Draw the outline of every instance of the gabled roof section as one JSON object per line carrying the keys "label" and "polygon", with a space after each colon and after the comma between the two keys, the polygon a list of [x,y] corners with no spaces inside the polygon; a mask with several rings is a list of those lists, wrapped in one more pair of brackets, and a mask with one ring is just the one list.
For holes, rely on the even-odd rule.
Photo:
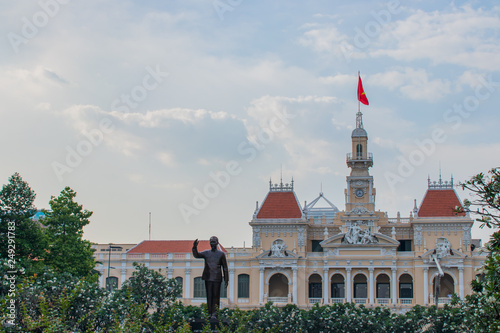
{"label": "gabled roof section", "polygon": [[261,206],[254,216],[258,219],[285,219],[302,218],[302,210],[293,189],[293,179],[291,184],[277,184],[273,185],[270,180],[270,190]]}
{"label": "gabled roof section", "polygon": [[[453,179],[449,182],[442,182],[441,177],[438,183],[429,181],[428,189],[423,199],[420,207],[418,211],[418,217],[446,217],[465,216],[466,214],[464,211],[463,206],[458,196],[453,187]],[[459,213],[457,213],[457,207],[459,207]]]}
{"label": "gabled roof section", "polygon": [[[304,210],[308,216],[315,217],[321,217],[325,216],[327,218],[334,218],[339,211],[337,207],[324,196],[322,192],[320,192],[319,196],[310,203],[306,205]],[[320,204],[323,203],[323,205]]]}
{"label": "gabled roof section", "polygon": [[[126,254],[136,254],[149,253],[153,254],[180,253],[191,253],[194,240],[145,240],[129,250]],[[198,246],[198,250],[199,252],[210,249],[210,240],[200,240]],[[219,244],[218,249],[222,251],[227,253],[227,250],[223,246]]]}

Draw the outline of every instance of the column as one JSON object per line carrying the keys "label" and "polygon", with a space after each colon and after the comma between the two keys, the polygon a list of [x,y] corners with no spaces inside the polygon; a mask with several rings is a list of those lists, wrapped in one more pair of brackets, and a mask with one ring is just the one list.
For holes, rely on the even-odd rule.
{"label": "column", "polygon": [[297,293],[298,295],[297,288],[297,272],[298,268],[297,267],[293,267],[292,269],[293,273],[293,291],[292,300],[294,304],[297,304]]}
{"label": "column", "polygon": [[464,271],[464,267],[460,267],[458,268],[459,272],[459,295],[460,299],[464,300],[464,274],[463,276]]}
{"label": "column", "polygon": [[373,267],[369,267],[369,304],[374,304],[374,277],[373,272],[374,274],[374,269]]}
{"label": "column", "polygon": [[186,268],[185,271],[185,289],[184,298],[188,299],[191,298],[190,293],[191,281],[190,276],[191,268]]}
{"label": "column", "polygon": [[121,269],[121,277],[120,286],[122,286],[126,279],[126,267],[124,262]]}
{"label": "column", "polygon": [[100,287],[105,288],[104,281],[104,269],[102,269],[102,263],[101,266],[98,268],[99,274],[100,272],[99,277],[99,286],[102,286]]}
{"label": "column", "polygon": [[329,284],[328,274],[329,270],[326,266],[324,269],[323,282],[323,300],[324,304],[328,304],[329,302],[329,290],[330,282]]}
{"label": "column", "polygon": [[264,267],[260,267],[259,269],[260,273],[260,279],[259,296],[259,304],[263,305],[264,289],[264,272],[265,268]]}
{"label": "column", "polygon": [[346,279],[345,283],[346,289],[346,302],[349,303],[350,303],[352,299],[351,296],[352,296],[351,287],[352,283],[351,282],[351,267],[347,267],[346,270],[347,274],[346,275]]}
{"label": "column", "polygon": [[234,276],[235,270],[236,269],[233,268],[229,269],[229,276],[228,291],[229,301],[230,303],[234,303]]}
{"label": "column", "polygon": [[397,304],[397,285],[396,274],[397,268],[392,268],[392,279],[391,283],[392,291],[392,300],[394,305]]}
{"label": "column", "polygon": [[[428,267],[425,267],[424,270],[424,284],[423,288],[424,292],[424,305],[428,305],[429,303],[429,292],[428,288],[429,284],[428,277]],[[415,289],[414,292],[415,294]]]}

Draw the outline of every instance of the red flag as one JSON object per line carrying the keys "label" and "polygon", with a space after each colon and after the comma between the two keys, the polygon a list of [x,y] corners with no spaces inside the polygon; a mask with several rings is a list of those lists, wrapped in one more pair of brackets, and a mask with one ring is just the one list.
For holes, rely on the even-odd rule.
{"label": "red flag", "polygon": [[357,97],[360,102],[366,105],[369,105],[369,103],[363,88],[361,79],[358,75],[359,79],[357,91]]}

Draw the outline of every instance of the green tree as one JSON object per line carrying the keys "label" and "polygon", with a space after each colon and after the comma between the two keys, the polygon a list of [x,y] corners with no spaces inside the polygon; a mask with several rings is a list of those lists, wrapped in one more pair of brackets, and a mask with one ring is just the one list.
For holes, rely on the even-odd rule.
{"label": "green tree", "polygon": [[125,294],[129,294],[132,301],[137,304],[143,304],[146,310],[152,309],[158,311],[163,309],[172,304],[181,293],[181,288],[174,279],[168,279],[158,271],[150,269],[140,264],[134,263],[135,270],[133,273],[131,278],[124,282],[120,291]]}
{"label": "green tree", "polygon": [[20,267],[30,275],[39,271],[42,265],[39,260],[43,255],[46,244],[44,237],[39,224],[31,219],[37,211],[34,205],[35,193],[16,171],[9,179],[9,183],[3,186],[0,192],[0,258],[8,258],[10,267]]}
{"label": "green tree", "polygon": [[55,271],[62,272],[68,272],[79,277],[92,275],[95,264],[93,253],[92,244],[88,241],[83,239],[83,227],[89,224],[89,219],[92,214],[91,211],[83,210],[83,206],[74,201],[76,194],[77,193],[67,186],[57,198],[52,196],[49,203],[52,210],[42,210],[46,216],[41,222],[47,227],[46,232],[49,245],[45,258],[45,264],[51,266]]}
{"label": "green tree", "polygon": [[500,168],[498,167],[490,170],[488,175],[481,173],[474,176],[468,181],[461,184],[462,188],[465,190],[469,190],[476,197],[473,201],[464,200],[465,206],[474,208],[472,212],[478,215],[480,217],[476,220],[481,223],[481,228],[485,225],[489,228],[493,227],[500,228]]}
{"label": "green tree", "polygon": [[[475,331],[482,332],[500,332],[500,231],[496,231],[485,246],[489,253],[482,268],[482,277],[472,282],[473,293],[466,298],[465,306],[465,310],[468,316],[465,320],[475,327]],[[473,212],[480,217],[475,221],[481,222],[483,226],[492,227],[496,228],[500,227],[500,168],[497,167],[489,171],[489,176],[481,173],[473,177],[465,183],[461,184],[463,189],[467,189],[475,195],[476,199],[465,202],[465,206],[477,208]]]}

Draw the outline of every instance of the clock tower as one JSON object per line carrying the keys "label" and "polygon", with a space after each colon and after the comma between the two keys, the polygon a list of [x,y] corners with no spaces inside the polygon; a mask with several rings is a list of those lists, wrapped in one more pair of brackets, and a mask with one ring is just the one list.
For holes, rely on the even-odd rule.
{"label": "clock tower", "polygon": [[350,174],[347,178],[347,188],[345,192],[346,207],[346,211],[352,211],[353,209],[362,207],[373,212],[375,209],[375,190],[373,187],[373,178],[369,173],[369,169],[373,164],[373,157],[372,153],[367,152],[367,144],[368,138],[367,133],[363,127],[362,114],[359,110],[356,116],[356,127],[353,131],[351,136],[352,144],[352,152],[347,154],[347,165],[351,170]]}

